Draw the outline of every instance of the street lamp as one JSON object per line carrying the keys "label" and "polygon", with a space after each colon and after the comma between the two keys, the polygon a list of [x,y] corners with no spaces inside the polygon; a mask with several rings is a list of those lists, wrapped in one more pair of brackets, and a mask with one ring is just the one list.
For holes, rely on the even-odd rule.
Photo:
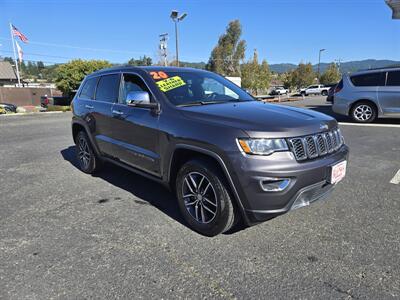
{"label": "street lamp", "polygon": [[321,49],[319,50],[319,54],[318,69],[318,81],[320,78],[320,68],[321,54],[323,51],[326,51],[326,49]]}
{"label": "street lamp", "polygon": [[187,13],[184,13],[179,16],[179,15],[178,11],[174,10],[173,9],[170,16],[173,21],[174,21],[175,25],[175,29],[176,45],[176,58],[178,68],[179,66],[179,57],[178,40],[178,22],[182,21],[187,15]]}
{"label": "street lamp", "polygon": [[386,4],[391,8],[393,12],[392,19],[400,19],[400,0],[385,0]]}

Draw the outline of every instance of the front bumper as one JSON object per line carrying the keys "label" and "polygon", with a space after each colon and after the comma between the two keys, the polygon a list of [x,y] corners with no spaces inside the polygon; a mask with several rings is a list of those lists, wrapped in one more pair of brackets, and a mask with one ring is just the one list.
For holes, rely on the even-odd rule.
{"label": "front bumper", "polygon": [[[344,145],[334,153],[317,159],[304,162],[297,162],[294,158],[292,152],[287,152],[275,153],[270,156],[260,156],[246,155],[236,153],[231,156],[232,167],[234,170],[232,178],[234,182],[243,207],[245,212],[246,220],[249,225],[261,222],[299,207],[308,205],[329,195],[335,186],[328,182],[332,166],[344,160],[348,160],[348,146]],[[290,183],[284,190],[280,191],[269,192],[262,188],[261,183],[265,178],[290,179]]]}

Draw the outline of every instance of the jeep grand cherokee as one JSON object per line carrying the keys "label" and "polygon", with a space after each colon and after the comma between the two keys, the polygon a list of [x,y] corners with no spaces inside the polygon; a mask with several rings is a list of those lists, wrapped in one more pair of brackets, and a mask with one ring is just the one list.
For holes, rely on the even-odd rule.
{"label": "jeep grand cherokee", "polygon": [[260,102],[224,77],[207,71],[185,68],[161,67],[118,67],[98,71],[87,76],[82,83],[72,103],[73,113],[72,130],[80,166],[83,172],[92,173],[98,170],[104,162],[110,162],[152,179],[171,188],[176,194],[181,212],[188,224],[195,230],[205,235],[212,236],[228,231],[241,217],[246,225],[252,225],[311,203],[326,196],[345,175],[348,150],[336,121],[328,116],[314,111],[276,105]]}

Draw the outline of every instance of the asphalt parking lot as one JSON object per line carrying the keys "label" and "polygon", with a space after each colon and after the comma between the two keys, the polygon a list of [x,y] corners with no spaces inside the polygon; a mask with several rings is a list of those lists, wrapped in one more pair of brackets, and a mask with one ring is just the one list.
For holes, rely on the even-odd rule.
{"label": "asphalt parking lot", "polygon": [[[340,117],[342,131],[351,150],[347,177],[336,189],[330,198],[256,226],[232,233],[211,238],[204,237],[190,230],[181,218],[173,195],[157,184],[119,168],[110,166],[94,177],[78,171],[70,129],[71,113],[0,117],[0,299],[97,298],[184,298],[343,299],[400,299],[400,184],[389,183],[400,168],[400,120],[384,120],[370,126],[355,126]],[[330,109],[319,96],[306,100],[284,104],[306,107],[330,114]]]}

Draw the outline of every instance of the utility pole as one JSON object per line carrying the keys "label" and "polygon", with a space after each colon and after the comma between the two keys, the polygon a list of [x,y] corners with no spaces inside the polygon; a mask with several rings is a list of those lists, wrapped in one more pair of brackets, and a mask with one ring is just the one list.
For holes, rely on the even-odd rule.
{"label": "utility pole", "polygon": [[342,60],[343,59],[339,58],[335,60],[335,62],[337,66],[340,73],[341,73],[341,68],[340,70],[341,66],[341,62]]}
{"label": "utility pole", "polygon": [[182,15],[178,16],[179,12],[175,10],[173,10],[170,16],[173,21],[175,24],[175,30],[176,48],[176,58],[178,68],[179,66],[179,50],[178,39],[179,41],[178,34],[178,22],[182,21],[187,15],[187,13],[183,13]]}
{"label": "utility pole", "polygon": [[321,57],[321,53],[327,49],[320,49],[319,52],[318,68],[318,82],[320,79],[320,65]]}
{"label": "utility pole", "polygon": [[167,49],[168,33],[164,33],[159,35],[160,39],[160,43],[159,48],[160,48],[161,56],[163,57],[164,65],[165,66],[167,66],[168,65],[167,60]]}

